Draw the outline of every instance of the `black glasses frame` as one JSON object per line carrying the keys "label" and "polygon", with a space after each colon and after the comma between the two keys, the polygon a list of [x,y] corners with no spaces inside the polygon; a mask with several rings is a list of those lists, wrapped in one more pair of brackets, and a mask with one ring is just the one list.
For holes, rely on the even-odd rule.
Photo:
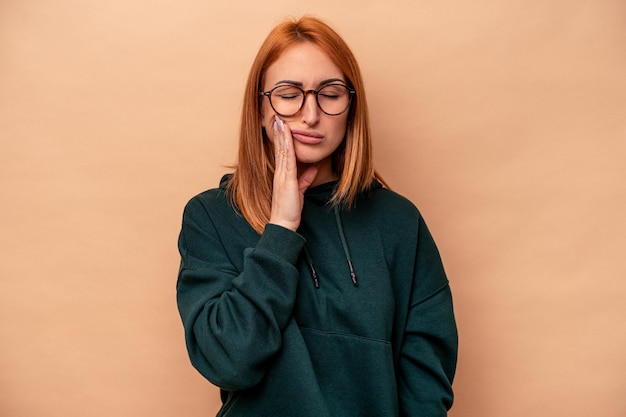
{"label": "black glasses frame", "polygon": [[[314,94],[317,106],[324,114],[331,116],[337,116],[342,114],[350,108],[353,97],[356,93],[355,90],[341,83],[334,83],[325,85],[315,90],[314,89],[306,90],[294,85],[288,85],[291,87],[296,88],[303,93],[303,98],[297,111],[291,114],[284,114],[277,111],[274,107],[271,98],[273,91],[284,86],[286,85],[279,85],[268,91],[260,91],[258,96],[265,96],[267,97],[272,108],[279,116],[286,117],[292,117],[301,111],[306,101],[307,94]],[[320,91],[329,86],[340,86],[345,88],[348,90],[349,98],[346,108],[337,113],[327,113],[320,105],[318,95]]]}

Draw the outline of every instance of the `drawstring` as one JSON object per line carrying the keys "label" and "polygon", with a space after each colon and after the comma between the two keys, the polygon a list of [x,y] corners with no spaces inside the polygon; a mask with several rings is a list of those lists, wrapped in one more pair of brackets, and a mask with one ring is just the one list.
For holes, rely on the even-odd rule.
{"label": "drawstring", "polygon": [[351,280],[355,287],[358,286],[358,281],[351,261],[351,257],[349,251],[345,237],[341,220],[338,206],[334,206],[334,210],[336,222],[343,248],[346,258],[350,271]]}
{"label": "drawstring", "polygon": [[319,288],[320,287],[319,283],[319,279],[316,271],[314,267],[312,259],[305,245],[304,248],[304,252],[306,260],[307,263],[310,269],[315,288]]}
{"label": "drawstring", "polygon": [[[334,213],[339,234],[342,245],[346,259],[350,272],[350,278],[354,286],[358,287],[358,282],[351,259],[341,220],[338,207],[334,207]],[[313,264],[313,261],[305,244],[304,249],[304,253],[307,264],[310,270],[311,275],[315,286],[315,288],[320,288],[320,284],[318,275],[316,270]]]}

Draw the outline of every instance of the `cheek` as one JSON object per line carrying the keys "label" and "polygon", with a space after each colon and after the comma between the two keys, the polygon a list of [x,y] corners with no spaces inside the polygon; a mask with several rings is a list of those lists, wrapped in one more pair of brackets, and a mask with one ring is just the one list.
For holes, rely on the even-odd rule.
{"label": "cheek", "polygon": [[271,134],[272,124],[274,120],[274,112],[267,102],[267,99],[264,99],[261,106],[261,124],[265,129],[268,134]]}
{"label": "cheek", "polygon": [[342,117],[341,119],[334,121],[336,122],[333,127],[333,129],[334,135],[337,140],[342,141],[345,137],[347,130],[347,117]]}
{"label": "cheek", "polygon": [[274,117],[273,115],[269,115],[265,112],[264,115],[259,117],[262,119],[260,121],[262,129],[267,137],[270,141],[270,142],[273,141],[273,134],[274,136],[273,127]]}

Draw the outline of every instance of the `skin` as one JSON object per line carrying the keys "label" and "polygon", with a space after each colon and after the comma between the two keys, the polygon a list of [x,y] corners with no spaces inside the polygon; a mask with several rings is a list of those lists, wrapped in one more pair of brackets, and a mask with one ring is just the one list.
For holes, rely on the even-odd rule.
{"label": "skin", "polygon": [[[332,168],[332,156],[344,139],[347,127],[348,112],[335,116],[328,116],[320,110],[313,94],[308,94],[301,110],[290,118],[279,118],[271,107],[267,98],[263,100],[261,122],[275,150],[275,167],[271,212],[269,222],[296,231],[300,223],[305,191],[310,187],[338,179]],[[264,91],[268,91],[277,85],[289,81],[299,82],[304,90],[316,89],[329,80],[342,80],[345,84],[345,79],[341,71],[332,61],[325,52],[313,44],[308,42],[294,45],[283,52],[280,56],[267,70],[264,81]]]}

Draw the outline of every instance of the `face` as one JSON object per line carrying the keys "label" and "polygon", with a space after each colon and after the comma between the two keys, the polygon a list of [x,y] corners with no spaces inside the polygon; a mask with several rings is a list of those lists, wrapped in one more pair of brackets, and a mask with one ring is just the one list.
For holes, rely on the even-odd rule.
{"label": "face", "polygon": [[[318,106],[314,94],[308,94],[302,107],[298,113],[290,117],[278,116],[290,127],[294,141],[294,147],[297,160],[299,164],[318,164],[319,168],[318,178],[328,177],[329,180],[335,177],[332,171],[332,155],[345,138],[349,110],[335,116],[326,115]],[[345,78],[339,68],[334,64],[326,53],[312,43],[305,42],[294,45],[285,50],[273,64],[268,67],[263,83],[263,91],[269,91],[278,85],[296,85],[305,90],[316,90],[332,80],[347,85]],[[262,118],[261,122],[269,138],[273,142],[273,133],[272,124],[276,113],[272,108],[268,98],[264,97],[262,101]]]}

